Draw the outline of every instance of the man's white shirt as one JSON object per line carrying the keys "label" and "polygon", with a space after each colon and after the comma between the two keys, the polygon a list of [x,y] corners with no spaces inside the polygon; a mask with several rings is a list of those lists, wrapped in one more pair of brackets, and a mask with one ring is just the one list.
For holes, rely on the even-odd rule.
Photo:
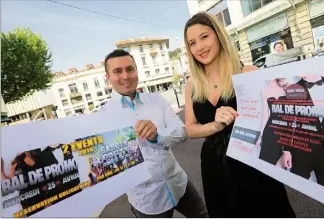
{"label": "man's white shirt", "polygon": [[116,118],[117,116],[121,117],[126,113],[131,113],[139,120],[151,120],[157,128],[158,136],[158,140],[156,144],[145,140],[144,144],[141,145],[141,151],[149,169],[151,176],[150,180],[143,183],[130,190],[127,194],[130,204],[139,211],[145,214],[159,214],[168,211],[176,205],[185,192],[188,180],[187,176],[176,160],[171,150],[172,147],[184,141],[187,137],[184,125],[180,118],[176,114],[172,108],[160,94],[156,93],[138,93],[135,99],[131,102],[129,98],[121,95],[114,91],[111,99],[100,109],[100,113],[104,113],[108,109],[116,109],[120,115],[111,115],[107,113],[107,117],[111,116]]}

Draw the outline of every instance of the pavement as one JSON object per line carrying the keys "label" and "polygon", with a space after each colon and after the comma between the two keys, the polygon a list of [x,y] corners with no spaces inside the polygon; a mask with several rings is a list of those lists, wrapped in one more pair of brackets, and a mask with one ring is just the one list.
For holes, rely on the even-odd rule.
{"label": "pavement", "polygon": [[[187,141],[177,146],[172,149],[175,156],[180,165],[184,169],[202,197],[203,197],[203,193],[201,177],[200,168],[200,152],[203,139],[196,140],[188,139]],[[313,218],[324,218],[324,205],[317,201],[287,186],[286,185],[286,189],[291,203],[293,207],[298,218],[312,217]],[[102,211],[99,217],[104,218],[133,218],[134,216],[131,211],[125,194],[117,199],[106,206]],[[184,122],[184,111],[180,110],[178,114]],[[173,216],[178,218],[183,216],[177,212]]]}

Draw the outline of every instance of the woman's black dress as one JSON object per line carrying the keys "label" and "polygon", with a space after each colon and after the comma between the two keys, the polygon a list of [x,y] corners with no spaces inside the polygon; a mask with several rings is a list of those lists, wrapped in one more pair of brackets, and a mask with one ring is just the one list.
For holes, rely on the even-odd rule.
{"label": "woman's black dress", "polygon": [[[289,202],[284,185],[276,180],[249,166],[244,164],[225,155],[228,145],[233,125],[227,127],[223,130],[211,136],[207,137],[203,144],[201,154],[201,168],[204,194],[207,207],[210,217],[295,217],[295,214]],[[222,106],[229,106],[237,110],[236,98],[235,97],[226,102],[220,99],[215,107],[207,100],[202,103],[193,103],[194,114],[198,122],[202,124],[213,122],[215,117],[216,109]]]}
{"label": "woman's black dress", "polygon": [[[276,164],[282,155],[282,147],[281,145],[277,143],[280,139],[280,135],[275,134],[275,131],[279,129],[277,129],[273,128],[273,124],[272,121],[275,120],[282,120],[281,116],[283,116],[281,114],[277,113],[272,113],[271,110],[273,105],[280,104],[284,107],[285,106],[282,101],[285,101],[287,98],[284,96],[282,96],[277,99],[273,97],[269,97],[267,100],[268,106],[270,113],[267,123],[264,128],[262,134],[261,149],[260,153],[259,158],[265,161],[274,165],[276,165]],[[287,131],[283,129],[280,129],[280,132],[289,134],[293,134],[289,131]]]}

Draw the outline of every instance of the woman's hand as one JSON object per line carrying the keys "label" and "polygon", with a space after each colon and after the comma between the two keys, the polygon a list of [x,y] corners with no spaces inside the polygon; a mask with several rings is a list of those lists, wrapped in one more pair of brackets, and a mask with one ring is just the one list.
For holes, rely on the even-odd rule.
{"label": "woman's hand", "polygon": [[225,125],[227,126],[233,123],[236,117],[240,116],[239,115],[234,109],[230,107],[226,107],[222,106],[216,110],[215,118],[215,122],[219,124]]}
{"label": "woman's hand", "polygon": [[262,142],[262,137],[260,134],[260,136],[256,143],[256,146],[258,149],[261,148]]}

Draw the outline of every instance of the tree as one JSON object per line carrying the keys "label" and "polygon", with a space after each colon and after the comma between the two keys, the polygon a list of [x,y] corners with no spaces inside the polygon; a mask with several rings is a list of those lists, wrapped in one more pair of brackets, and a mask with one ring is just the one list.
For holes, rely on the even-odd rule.
{"label": "tree", "polygon": [[1,76],[2,84],[2,94],[5,102],[7,103],[21,100],[24,96],[29,95],[36,91],[43,90],[49,87],[53,76],[51,71],[52,57],[51,53],[47,47],[47,43],[43,40],[41,36],[34,33],[29,29],[23,28],[18,28],[6,34],[1,33],[1,62],[2,72]]}
{"label": "tree", "polygon": [[175,60],[179,59],[181,52],[181,48],[178,48],[174,50],[169,52],[169,56],[171,60]]}

